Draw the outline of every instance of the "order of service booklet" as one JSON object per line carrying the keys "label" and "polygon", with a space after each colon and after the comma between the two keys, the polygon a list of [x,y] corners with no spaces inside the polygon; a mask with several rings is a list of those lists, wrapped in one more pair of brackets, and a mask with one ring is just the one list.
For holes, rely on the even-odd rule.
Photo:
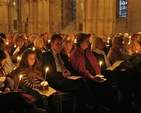
{"label": "order of service booklet", "polygon": [[111,70],[112,71],[116,69],[124,60],[121,60],[117,61],[111,66],[105,69],[107,70]]}

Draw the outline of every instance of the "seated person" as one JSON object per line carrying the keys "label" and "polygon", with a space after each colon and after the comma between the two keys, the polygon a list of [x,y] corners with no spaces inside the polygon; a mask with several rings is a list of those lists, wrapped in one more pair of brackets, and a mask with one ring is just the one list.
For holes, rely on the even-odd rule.
{"label": "seated person", "polygon": [[72,53],[70,57],[70,61],[72,65],[78,72],[80,74],[83,76],[93,95],[95,95],[98,99],[101,104],[113,110],[117,110],[116,107],[117,105],[114,99],[112,92],[112,87],[108,81],[105,81],[105,80],[95,76],[95,75],[99,75],[101,74],[100,70],[98,66],[98,64],[95,57],[89,49],[88,50],[89,44],[89,39],[90,35],[89,34],[80,33],[77,37],[76,50],[75,48],[73,52],[72,50]]}
{"label": "seated person", "polygon": [[73,68],[72,67],[69,62],[67,56],[61,53],[60,52],[62,48],[62,42],[63,40],[61,36],[57,34],[56,34],[51,37],[51,49],[46,52],[45,51],[42,55],[41,63],[42,71],[44,72],[46,71],[44,71],[46,67],[49,67],[49,71],[47,74],[47,78],[46,78],[50,85],[52,87],[57,90],[59,90],[65,92],[69,92],[74,93],[74,94],[76,97],[76,109],[77,113],[87,113],[86,107],[86,103],[89,106],[93,106],[94,110],[98,112],[103,113],[111,112],[111,110],[100,105],[94,98],[94,96],[91,96],[91,94],[85,82],[82,78],[75,80],[74,80],[66,78],[74,74]]}
{"label": "seated person", "polygon": [[127,59],[130,61],[132,62],[130,63],[132,63],[134,67],[139,66],[141,61],[141,55],[136,51],[137,52],[132,52],[131,48],[129,43],[130,41],[129,37],[124,37],[123,40],[123,44],[121,50],[121,51],[126,58]]}
{"label": "seated person", "polygon": [[17,59],[19,55],[19,58],[23,52],[26,48],[24,41],[25,41],[24,37],[23,37],[19,35],[20,36],[17,36],[15,40],[16,46],[17,47],[12,48],[11,51],[10,55],[11,57],[12,62],[16,64],[17,63],[20,61]]}
{"label": "seated person", "polygon": [[26,110],[26,113],[45,113],[47,111],[40,109],[39,109],[33,106],[33,104],[29,103],[22,95],[22,93],[18,92],[10,92],[10,89],[12,88],[10,88],[7,80],[5,75],[4,68],[3,69],[6,59],[6,55],[1,49],[0,51],[0,102],[1,100],[0,111],[2,113],[7,113],[11,111],[13,111],[15,113],[25,113],[24,111]]}
{"label": "seated person", "polygon": [[15,83],[15,89],[18,90],[16,89],[21,89],[21,90],[26,92],[26,93],[30,94],[35,98],[35,102],[34,103],[37,107],[42,108],[47,110],[47,112],[49,112],[48,101],[47,97],[39,94],[38,92],[33,89],[35,89],[44,90],[48,88],[48,84],[45,86],[41,85],[41,82],[45,81],[44,80],[42,73],[41,74],[39,63],[38,63],[35,51],[32,50],[32,49],[28,49],[23,52],[21,60],[18,67],[17,67],[13,73],[13,75],[12,75],[14,79]]}
{"label": "seated person", "polygon": [[108,79],[111,83],[115,82],[118,86],[118,88],[121,90],[124,100],[125,103],[128,111],[129,109],[131,112],[131,107],[133,111],[134,110],[133,107],[135,106],[131,106],[135,103],[133,94],[135,93],[131,91],[133,90],[131,89],[133,85],[130,82],[131,77],[129,72],[125,70],[126,71],[112,70],[114,71],[108,70],[105,69],[111,66],[111,65],[108,58],[107,57],[104,51],[103,50],[103,44],[104,46],[102,39],[98,37],[96,37],[96,38],[92,40],[91,48],[92,52],[97,59],[98,62],[102,61],[101,70],[101,74]]}
{"label": "seated person", "polygon": [[136,99],[137,103],[139,103],[140,105],[141,101],[141,88],[140,90],[141,84],[141,68],[139,67],[134,67],[130,61],[125,58],[123,54],[120,50],[121,46],[122,48],[122,44],[123,40],[122,37],[114,37],[112,41],[112,47],[111,47],[109,52],[107,56],[111,64],[112,64],[119,60],[123,60],[124,62],[119,65],[118,68],[121,69],[126,69],[132,76],[131,75],[132,79],[131,77],[132,88],[134,92],[134,96]]}

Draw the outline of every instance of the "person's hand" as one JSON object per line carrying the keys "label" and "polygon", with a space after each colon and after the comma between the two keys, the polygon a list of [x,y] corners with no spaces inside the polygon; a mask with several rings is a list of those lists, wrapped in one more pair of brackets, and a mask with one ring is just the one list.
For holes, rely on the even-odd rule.
{"label": "person's hand", "polygon": [[65,70],[62,71],[62,74],[64,78],[69,77],[71,75],[70,71],[65,69]]}
{"label": "person's hand", "polygon": [[4,90],[4,92],[10,92],[11,91],[9,87],[6,87]]}
{"label": "person's hand", "polygon": [[91,74],[90,79],[100,83],[104,82],[106,79],[101,78],[103,77],[97,76],[92,76]]}

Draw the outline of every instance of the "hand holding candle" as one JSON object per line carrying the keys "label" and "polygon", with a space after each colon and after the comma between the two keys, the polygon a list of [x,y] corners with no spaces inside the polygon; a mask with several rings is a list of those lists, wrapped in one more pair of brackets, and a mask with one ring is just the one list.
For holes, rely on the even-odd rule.
{"label": "hand holding candle", "polygon": [[19,63],[21,59],[21,57],[19,56],[17,56],[17,63]]}

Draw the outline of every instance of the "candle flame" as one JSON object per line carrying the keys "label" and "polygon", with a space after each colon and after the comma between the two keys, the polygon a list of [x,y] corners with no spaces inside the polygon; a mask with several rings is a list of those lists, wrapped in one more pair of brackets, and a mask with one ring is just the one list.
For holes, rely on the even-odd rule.
{"label": "candle flame", "polygon": [[50,69],[47,67],[46,70],[46,72]]}
{"label": "candle flame", "polygon": [[21,75],[19,75],[19,82],[21,80],[23,76]]}
{"label": "candle flame", "polygon": [[102,61],[100,61],[99,63],[100,67],[102,65]]}

